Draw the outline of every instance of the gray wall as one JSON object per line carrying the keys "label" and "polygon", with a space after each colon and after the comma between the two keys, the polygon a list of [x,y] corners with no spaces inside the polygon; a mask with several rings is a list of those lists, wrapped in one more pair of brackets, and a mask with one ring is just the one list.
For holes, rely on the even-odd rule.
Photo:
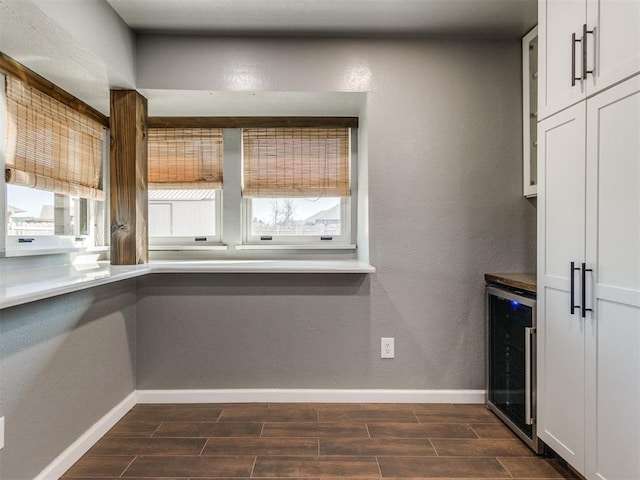
{"label": "gray wall", "polygon": [[[31,478],[135,388],[240,388],[245,387],[466,389],[483,387],[483,273],[489,271],[532,271],[535,263],[535,209],[521,195],[520,43],[512,41],[410,40],[316,40],[165,38],[152,36],[139,38],[138,88],[295,91],[365,91],[368,97],[360,135],[368,162],[370,261],[379,270],[374,275],[155,275],[2,310],[0,325],[0,405],[6,420],[6,446],[0,453],[3,479]],[[396,360],[379,360],[379,337],[396,337]]]}
{"label": "gray wall", "polygon": [[2,381],[0,385],[0,398],[5,419],[5,448],[0,451],[1,478],[14,480],[31,479],[97,421],[135,389],[135,282],[130,280],[6,309],[0,311],[0,363],[2,367]]}
{"label": "gray wall", "polygon": [[[436,40],[207,39],[146,36],[138,38],[138,88],[298,91],[367,91],[364,137],[368,143],[370,263],[378,268],[372,276],[305,275],[160,275],[138,279],[137,332],[138,388],[224,388],[242,387],[483,389],[484,374],[483,273],[503,271],[533,271],[535,263],[535,208],[522,197],[520,45],[518,41]],[[396,337],[396,359],[379,360],[379,340],[383,336]]]}

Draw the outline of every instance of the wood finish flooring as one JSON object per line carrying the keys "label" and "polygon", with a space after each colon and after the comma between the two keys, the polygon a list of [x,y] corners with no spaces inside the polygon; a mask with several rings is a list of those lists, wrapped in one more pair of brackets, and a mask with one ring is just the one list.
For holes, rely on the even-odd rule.
{"label": "wood finish flooring", "polygon": [[141,404],[136,406],[63,476],[64,480],[112,479],[116,478],[180,480],[194,479],[295,479],[418,479],[566,479],[574,477],[556,461],[536,456],[483,405],[439,404],[199,404],[161,405]]}

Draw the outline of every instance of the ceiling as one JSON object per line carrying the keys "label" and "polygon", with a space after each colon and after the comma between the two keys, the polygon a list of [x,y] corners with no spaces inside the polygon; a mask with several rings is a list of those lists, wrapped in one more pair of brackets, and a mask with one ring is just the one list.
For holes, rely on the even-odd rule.
{"label": "ceiling", "polygon": [[432,36],[437,35],[495,37],[521,37],[537,23],[537,0],[168,0],[107,0],[110,5],[133,30],[139,33],[159,33],[225,35],[320,36]]}

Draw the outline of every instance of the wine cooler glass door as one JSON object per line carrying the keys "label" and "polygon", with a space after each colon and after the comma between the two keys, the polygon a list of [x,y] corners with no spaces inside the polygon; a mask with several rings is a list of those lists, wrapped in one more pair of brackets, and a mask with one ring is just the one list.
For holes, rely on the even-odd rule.
{"label": "wine cooler glass door", "polygon": [[529,438],[532,438],[532,389],[531,366],[532,356],[530,338],[535,300],[519,298],[505,291],[505,294],[488,294],[489,345],[488,400],[496,407],[519,429]]}

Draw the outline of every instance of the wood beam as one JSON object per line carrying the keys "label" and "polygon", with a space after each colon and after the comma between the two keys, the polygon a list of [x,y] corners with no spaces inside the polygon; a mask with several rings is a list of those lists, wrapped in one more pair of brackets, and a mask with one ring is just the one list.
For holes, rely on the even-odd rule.
{"label": "wood beam", "polygon": [[109,127],[109,118],[100,112],[54,84],[21,64],[10,57],[0,52],[0,72],[15,77],[24,83],[57,100],[67,106],[96,121],[105,127]]}
{"label": "wood beam", "polygon": [[147,224],[148,211],[147,200],[148,193],[147,170],[147,99],[134,90],[112,90],[110,94],[110,199],[111,225],[111,265],[128,265],[148,263],[148,247]]}
{"label": "wood beam", "polygon": [[148,128],[276,128],[281,127],[304,128],[358,128],[358,117],[237,117],[197,117],[149,117]]}

